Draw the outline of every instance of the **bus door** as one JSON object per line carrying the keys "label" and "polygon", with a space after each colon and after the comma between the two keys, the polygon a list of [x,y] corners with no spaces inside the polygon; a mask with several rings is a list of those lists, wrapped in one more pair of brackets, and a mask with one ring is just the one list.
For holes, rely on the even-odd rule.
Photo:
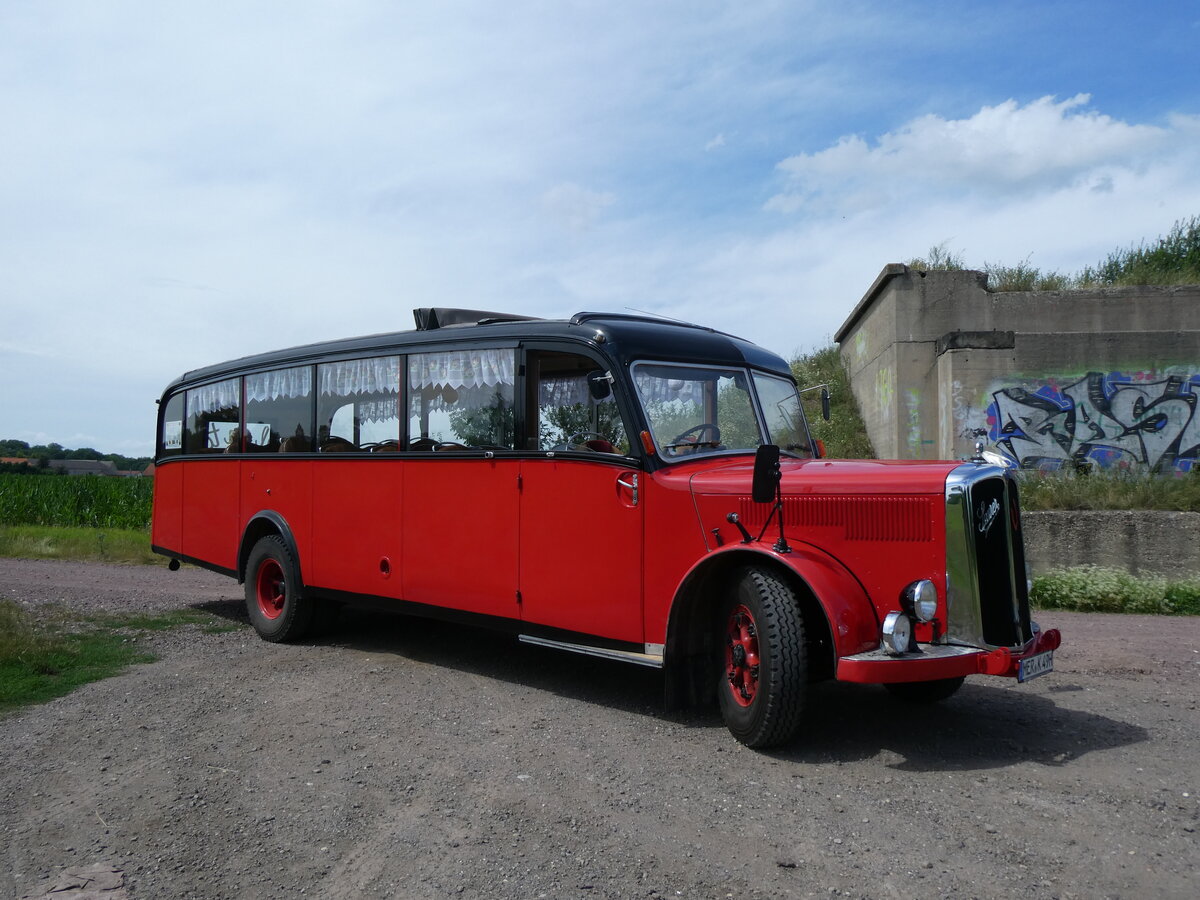
{"label": "bus door", "polygon": [[518,539],[517,528],[520,461],[514,457],[516,360],[515,347],[452,349],[408,356],[408,448],[404,463],[404,498],[402,536],[405,562],[404,599],[514,619],[520,617],[517,596]]}
{"label": "bus door", "polygon": [[627,429],[612,394],[597,400],[588,383],[604,375],[603,364],[580,354],[533,349],[526,353],[525,407],[523,447],[527,452],[522,460],[519,522],[521,617],[531,623],[625,641],[643,641],[642,601],[642,500],[640,490],[644,474],[632,458]]}

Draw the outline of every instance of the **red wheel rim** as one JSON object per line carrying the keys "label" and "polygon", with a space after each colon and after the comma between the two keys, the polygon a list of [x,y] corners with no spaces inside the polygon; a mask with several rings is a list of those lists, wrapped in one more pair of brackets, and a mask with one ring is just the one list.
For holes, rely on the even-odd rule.
{"label": "red wheel rim", "polygon": [[757,629],[753,616],[746,606],[738,605],[730,614],[727,625],[725,660],[726,672],[731,696],[735,702],[744,707],[750,706],[754,700],[758,686],[760,663]]}
{"label": "red wheel rim", "polygon": [[256,594],[259,610],[266,619],[277,619],[282,613],[286,598],[286,582],[282,568],[276,560],[268,558],[259,566],[256,579]]}

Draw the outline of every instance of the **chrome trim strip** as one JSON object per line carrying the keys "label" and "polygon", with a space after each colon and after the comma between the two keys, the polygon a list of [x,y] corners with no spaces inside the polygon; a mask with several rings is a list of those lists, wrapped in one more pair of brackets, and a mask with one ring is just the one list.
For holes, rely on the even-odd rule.
{"label": "chrome trim strip", "polygon": [[[518,638],[520,642],[630,663],[653,668],[662,668],[664,664],[663,654],[639,653],[552,640],[519,633]],[[657,645],[646,645],[648,649]]]}
{"label": "chrome trim strip", "polygon": [[970,486],[983,476],[978,465],[969,463],[956,468],[947,475],[945,492],[946,514],[946,638],[951,641],[983,647],[983,634],[981,600],[974,545],[971,534]]}

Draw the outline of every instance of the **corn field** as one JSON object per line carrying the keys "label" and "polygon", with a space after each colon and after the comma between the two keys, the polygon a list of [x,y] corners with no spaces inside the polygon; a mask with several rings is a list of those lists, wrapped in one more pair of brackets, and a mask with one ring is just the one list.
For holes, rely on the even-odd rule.
{"label": "corn field", "polygon": [[48,476],[0,475],[0,525],[28,525],[141,529],[149,528],[152,504],[153,480],[149,478],[119,478],[96,476]]}

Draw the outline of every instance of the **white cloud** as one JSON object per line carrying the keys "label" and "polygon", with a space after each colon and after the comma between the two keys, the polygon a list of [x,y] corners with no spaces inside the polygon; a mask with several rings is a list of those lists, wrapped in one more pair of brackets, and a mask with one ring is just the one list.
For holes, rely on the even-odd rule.
{"label": "white cloud", "polygon": [[1048,96],[1022,106],[1012,99],[958,121],[927,114],[870,143],[858,136],[843,137],[832,147],[814,153],[793,155],[778,164],[786,187],[766,203],[768,209],[787,213],[810,207],[821,209],[879,207],[915,196],[1004,198],[1112,180],[1112,172],[1139,168],[1164,153],[1178,152],[1178,130],[1148,125],[1130,125],[1086,108],[1089,96],[1082,94],[1060,102]]}

